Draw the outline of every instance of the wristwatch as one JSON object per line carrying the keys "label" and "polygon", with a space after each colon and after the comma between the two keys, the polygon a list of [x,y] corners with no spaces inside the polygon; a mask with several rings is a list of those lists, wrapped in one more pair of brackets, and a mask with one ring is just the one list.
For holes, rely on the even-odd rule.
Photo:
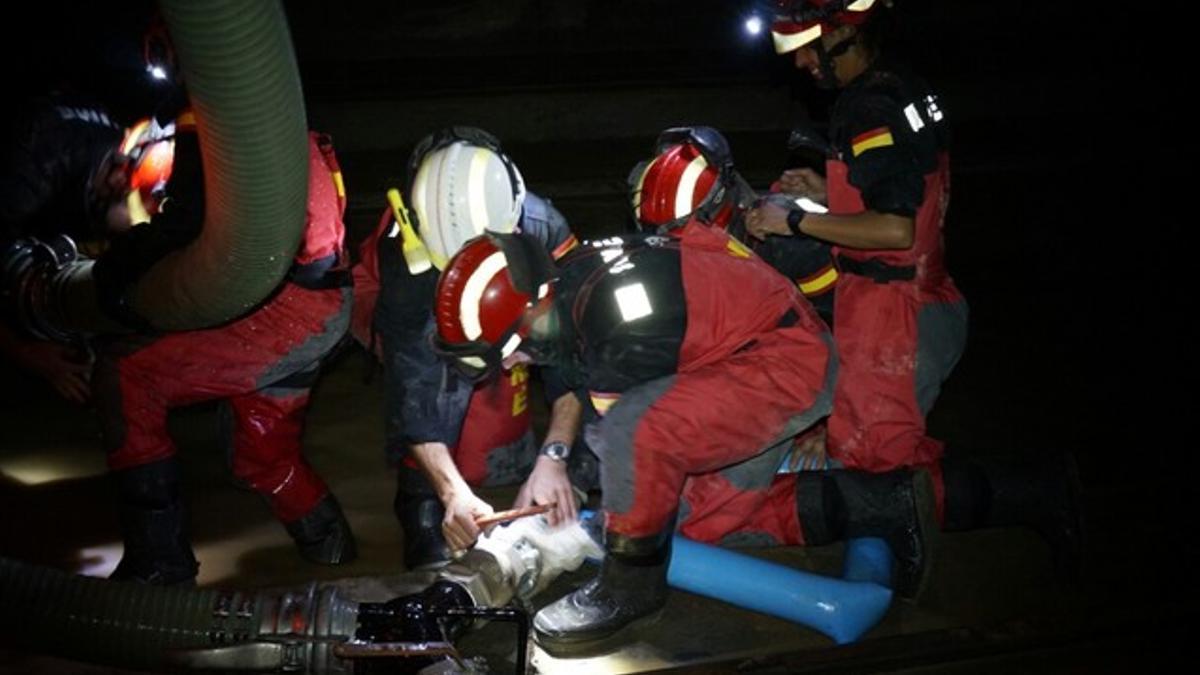
{"label": "wristwatch", "polygon": [[570,455],[571,449],[569,445],[561,441],[554,441],[543,446],[540,451],[540,454],[556,461],[563,462],[567,461]]}
{"label": "wristwatch", "polygon": [[801,231],[799,226],[805,215],[805,211],[801,209],[789,209],[786,219],[787,225],[789,229],[794,236],[800,236],[803,234]]}

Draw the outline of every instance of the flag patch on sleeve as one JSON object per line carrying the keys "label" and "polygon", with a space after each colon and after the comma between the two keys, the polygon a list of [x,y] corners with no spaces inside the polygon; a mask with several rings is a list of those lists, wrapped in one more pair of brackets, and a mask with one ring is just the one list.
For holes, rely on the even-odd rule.
{"label": "flag patch on sleeve", "polygon": [[890,146],[894,144],[893,136],[888,126],[876,128],[865,132],[853,138],[851,142],[853,155],[856,157],[868,150],[876,148]]}

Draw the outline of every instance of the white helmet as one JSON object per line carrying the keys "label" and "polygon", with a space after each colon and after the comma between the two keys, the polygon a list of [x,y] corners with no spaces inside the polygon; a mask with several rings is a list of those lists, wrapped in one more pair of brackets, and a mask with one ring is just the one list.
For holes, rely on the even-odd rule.
{"label": "white helmet", "polygon": [[514,230],[520,217],[525,194],[524,182],[515,165],[501,150],[498,141],[488,133],[472,127],[449,127],[428,136],[415,149],[409,163],[409,201],[416,231],[428,250],[433,264],[440,270],[465,243],[487,231],[509,233]]}

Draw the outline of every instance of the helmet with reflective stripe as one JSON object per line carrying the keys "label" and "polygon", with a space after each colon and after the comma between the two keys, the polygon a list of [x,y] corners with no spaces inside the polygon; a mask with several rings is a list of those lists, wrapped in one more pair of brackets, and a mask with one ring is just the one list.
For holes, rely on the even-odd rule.
{"label": "helmet with reflective stripe", "polygon": [[121,153],[129,158],[129,186],[131,197],[140,201],[140,206],[132,210],[144,209],[144,216],[151,216],[159,212],[165,193],[165,187],[172,173],[174,154],[174,122],[161,128],[150,118],[137,123],[128,130],[120,149]]}
{"label": "helmet with reflective stripe", "polygon": [[776,13],[771,30],[775,51],[780,54],[795,51],[843,25],[860,25],[866,21],[877,6],[876,0],[778,0]]}
{"label": "helmet with reflective stripe", "polygon": [[655,157],[636,166],[629,176],[630,197],[635,220],[643,229],[662,232],[682,226],[694,217],[704,223],[719,227],[725,227],[732,216],[735,178],[730,150],[724,137],[712,127],[682,127],[665,130],[655,142]]}
{"label": "helmet with reflective stripe", "polygon": [[431,134],[420,142],[411,156],[408,167],[408,199],[416,231],[428,250],[433,264],[440,269],[466,242],[486,232],[511,233],[519,221],[525,194],[524,182],[515,165],[501,150],[498,140],[484,131],[470,127],[450,127]]}
{"label": "helmet with reflective stripe", "polygon": [[536,241],[518,234],[487,234],[467,242],[449,261],[439,278],[435,298],[436,334],[434,340],[435,350],[471,380],[481,380],[497,370],[505,358],[513,354],[526,336],[532,319],[548,310],[552,302],[550,282],[555,272],[549,257]]}
{"label": "helmet with reflective stripe", "polygon": [[127,207],[129,224],[134,224],[147,221],[160,211],[165,197],[165,189],[173,168],[175,123],[160,126],[151,118],[136,123],[127,130],[121,143],[106,155],[89,181],[88,194],[88,211],[97,222],[107,220],[109,208],[118,200],[123,201]]}

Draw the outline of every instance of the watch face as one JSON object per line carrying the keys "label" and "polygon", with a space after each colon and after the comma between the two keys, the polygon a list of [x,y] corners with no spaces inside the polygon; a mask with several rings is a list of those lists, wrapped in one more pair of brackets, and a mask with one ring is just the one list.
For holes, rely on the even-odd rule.
{"label": "watch face", "polygon": [[560,442],[555,442],[547,445],[542,448],[541,453],[553,459],[559,460],[563,460],[567,459],[570,453],[570,447],[564,443]]}

